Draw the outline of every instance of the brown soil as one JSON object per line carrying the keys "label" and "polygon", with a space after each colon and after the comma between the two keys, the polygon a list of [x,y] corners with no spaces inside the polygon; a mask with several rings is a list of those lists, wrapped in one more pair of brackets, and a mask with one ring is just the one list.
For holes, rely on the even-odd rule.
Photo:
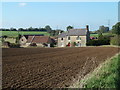
{"label": "brown soil", "polygon": [[81,75],[81,78],[87,74],[91,71],[93,71],[98,65],[106,60],[106,59],[111,57],[118,53],[118,48],[112,47],[82,47],[80,48],[15,48],[3,49],[3,56],[2,54],[3,60],[2,65],[4,66],[2,67],[3,73],[2,71],[3,78],[3,88],[48,88],[68,87],[72,83],[73,79],[77,79],[77,75]]}

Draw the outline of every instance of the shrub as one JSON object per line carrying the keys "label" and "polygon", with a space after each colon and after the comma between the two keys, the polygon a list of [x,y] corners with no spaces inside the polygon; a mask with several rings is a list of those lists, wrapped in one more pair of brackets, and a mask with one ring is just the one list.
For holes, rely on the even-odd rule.
{"label": "shrub", "polygon": [[50,47],[55,47],[54,44],[50,44]]}
{"label": "shrub", "polygon": [[91,40],[87,42],[87,46],[95,46],[106,45],[110,45],[110,40],[108,39],[101,39],[99,40]]}
{"label": "shrub", "polygon": [[20,48],[20,44],[12,43],[11,42],[9,47],[12,48]]}
{"label": "shrub", "polygon": [[120,46],[120,35],[118,35],[114,36],[112,39],[111,37],[110,44],[112,45],[116,45]]}

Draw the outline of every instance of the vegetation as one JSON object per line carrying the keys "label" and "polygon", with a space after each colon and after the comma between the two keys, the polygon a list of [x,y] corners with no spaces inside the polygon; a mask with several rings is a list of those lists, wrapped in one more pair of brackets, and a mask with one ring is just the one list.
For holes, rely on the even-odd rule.
{"label": "vegetation", "polygon": [[[114,36],[115,34],[110,33],[106,32],[108,33],[102,33],[103,36]],[[90,34],[91,37],[98,37],[98,34]]]}
{"label": "vegetation", "polygon": [[112,32],[115,34],[120,35],[120,22],[116,23],[112,28]]}
{"label": "vegetation", "polygon": [[111,37],[111,42],[109,42],[113,45],[117,45],[120,46],[120,22],[116,23],[112,28],[112,33],[116,35],[112,38]]}
{"label": "vegetation", "polygon": [[48,31],[44,28],[35,28],[29,27],[31,28],[27,28],[23,29],[25,28],[21,28],[15,29],[17,28],[4,29],[6,28],[1,28],[0,31],[37,31],[46,32]]}
{"label": "vegetation", "polygon": [[102,25],[103,26],[100,26],[98,30],[94,31],[90,31],[91,34],[98,34],[99,32],[104,33],[110,33],[112,31],[109,31],[109,27],[106,27]]}
{"label": "vegetation", "polygon": [[98,38],[99,40],[104,38],[103,37],[103,36],[101,32],[98,33]]}
{"label": "vegetation", "polygon": [[120,46],[120,35],[117,35],[112,38],[111,39],[110,43],[112,44],[110,45],[115,45]]}
{"label": "vegetation", "polygon": [[2,36],[6,36],[15,38],[19,35],[17,34],[25,35],[29,35],[42,34],[49,36],[50,34],[46,32],[34,31],[18,31],[20,32],[16,31],[0,31],[1,34],[2,32]]}
{"label": "vegetation", "polygon": [[118,55],[112,59],[108,61],[98,70],[97,69],[97,74],[96,71],[92,73],[93,76],[87,79],[86,83],[85,81],[86,84],[82,86],[84,86],[84,88],[120,88],[119,83],[120,85],[120,80],[119,75],[120,77],[120,70],[119,72],[120,66],[120,54]]}
{"label": "vegetation", "polygon": [[48,33],[50,33],[52,29],[51,28],[48,24],[46,27],[45,25],[45,29],[46,29]]}
{"label": "vegetation", "polygon": [[10,46],[8,47],[13,48],[20,48],[20,44],[16,43],[10,43]]}
{"label": "vegetation", "polygon": [[95,40],[92,39],[87,42],[87,46],[95,46],[106,45],[110,45],[110,37],[112,37],[107,35],[103,36],[102,33],[100,33],[98,38],[99,39]]}
{"label": "vegetation", "polygon": [[63,32],[63,30],[62,30],[56,29],[58,30],[51,30],[50,35],[51,36],[56,36]]}
{"label": "vegetation", "polygon": [[110,45],[110,43],[109,39],[102,39],[100,40],[91,40],[87,42],[87,46],[95,46],[106,45]]}
{"label": "vegetation", "polygon": [[2,36],[7,35],[5,36],[12,37],[17,37],[19,33],[21,35],[27,35],[25,34],[29,35],[27,34],[31,35],[35,34],[33,35],[38,34],[43,34],[49,36],[50,35],[51,36],[55,36],[59,34],[59,32],[63,32],[63,30],[58,29],[60,30],[56,29],[58,30],[52,30],[52,28],[48,25],[47,25],[43,28],[35,28],[29,27],[31,28],[24,28],[26,29],[22,28],[17,28],[19,29],[14,28],[6,29],[2,28],[0,29],[0,33],[2,33]]}
{"label": "vegetation", "polygon": [[98,32],[105,33],[109,31],[109,27],[106,27],[102,25],[101,27],[100,25]]}
{"label": "vegetation", "polygon": [[67,26],[67,32],[69,29],[73,29],[73,26]]}

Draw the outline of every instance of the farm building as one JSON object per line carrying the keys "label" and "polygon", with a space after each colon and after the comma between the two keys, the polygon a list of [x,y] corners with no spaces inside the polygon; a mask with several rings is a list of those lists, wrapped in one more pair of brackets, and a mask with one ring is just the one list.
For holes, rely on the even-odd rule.
{"label": "farm building", "polygon": [[59,35],[58,36],[58,47],[66,47],[66,46],[70,47],[74,46],[77,47],[86,46],[87,40],[88,42],[90,38],[89,27],[90,26],[86,25],[86,28],[80,29],[70,29],[66,32],[64,32]]}
{"label": "farm building", "polygon": [[30,45],[34,43],[35,45],[36,43],[36,46],[44,47],[45,46],[49,46],[49,48],[51,44],[54,44],[54,40],[48,36],[38,35],[25,35],[21,36],[21,37],[19,41],[21,46],[24,47],[30,46]]}

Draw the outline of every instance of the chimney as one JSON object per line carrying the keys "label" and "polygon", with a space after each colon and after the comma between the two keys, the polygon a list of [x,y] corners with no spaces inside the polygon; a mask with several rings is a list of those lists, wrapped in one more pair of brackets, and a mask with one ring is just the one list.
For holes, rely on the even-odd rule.
{"label": "chimney", "polygon": [[86,28],[88,32],[89,30],[89,25],[86,25]]}
{"label": "chimney", "polygon": [[61,33],[61,31],[59,31],[58,35],[62,34]]}

